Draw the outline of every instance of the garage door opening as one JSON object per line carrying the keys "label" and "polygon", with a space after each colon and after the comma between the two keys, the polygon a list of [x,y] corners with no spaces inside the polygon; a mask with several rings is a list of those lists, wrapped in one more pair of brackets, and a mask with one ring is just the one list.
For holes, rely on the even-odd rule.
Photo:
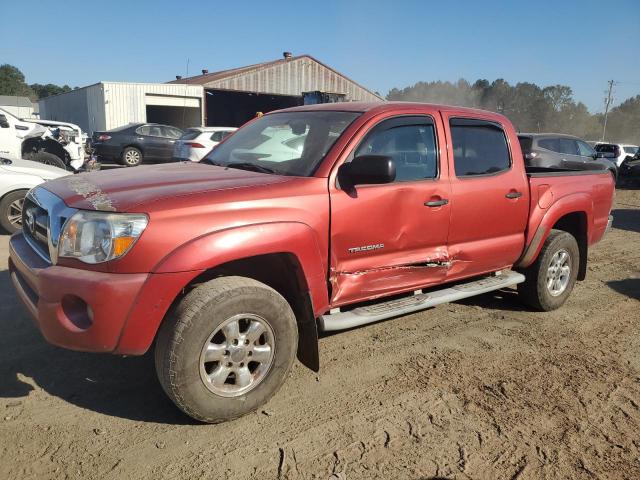
{"label": "garage door opening", "polygon": [[147,122],[152,123],[156,123],[174,126],[183,129],[196,126],[201,126],[201,117],[199,108],[187,107],[157,106],[159,105],[146,105],[146,114]]}
{"label": "garage door opening", "polygon": [[220,126],[239,127],[256,116],[257,112],[267,113],[274,110],[296,106],[304,104],[301,96],[276,95],[224,90],[206,90],[206,126]]}

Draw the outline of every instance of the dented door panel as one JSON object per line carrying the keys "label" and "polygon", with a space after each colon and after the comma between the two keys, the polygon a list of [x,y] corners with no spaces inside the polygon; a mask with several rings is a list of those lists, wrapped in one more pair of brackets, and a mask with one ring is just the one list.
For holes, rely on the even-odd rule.
{"label": "dented door panel", "polygon": [[[450,194],[446,156],[441,147],[445,145],[440,119],[435,111],[433,115],[438,148],[439,176],[435,179],[399,182],[389,184],[356,186],[356,193],[350,195],[336,187],[335,177],[330,178],[331,212],[331,251],[329,281],[331,288],[331,305],[336,306],[432,285],[443,282],[450,264],[446,245],[449,226],[450,208],[449,204],[429,208],[426,203],[435,199],[450,199]],[[351,151],[367,133],[363,133],[350,145]],[[368,131],[380,120],[369,125]],[[348,149],[343,157],[348,158]]]}

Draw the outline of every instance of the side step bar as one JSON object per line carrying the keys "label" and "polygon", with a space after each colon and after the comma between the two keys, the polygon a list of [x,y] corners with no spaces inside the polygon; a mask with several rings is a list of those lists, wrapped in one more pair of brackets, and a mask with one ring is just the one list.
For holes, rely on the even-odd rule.
{"label": "side step bar", "polygon": [[323,314],[319,319],[320,329],[324,331],[333,331],[347,329],[393,317],[404,315],[438,305],[489,292],[521,283],[526,280],[523,274],[508,270],[490,277],[484,277],[478,280],[457,284],[450,287],[425,293],[418,293],[411,296],[355,308],[349,311]]}

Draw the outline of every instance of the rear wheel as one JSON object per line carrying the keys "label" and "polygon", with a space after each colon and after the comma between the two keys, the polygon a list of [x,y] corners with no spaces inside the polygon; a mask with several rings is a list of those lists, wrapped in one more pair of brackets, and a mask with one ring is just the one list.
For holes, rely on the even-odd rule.
{"label": "rear wheel", "polygon": [[67,167],[63,159],[51,153],[42,151],[32,152],[25,154],[23,158],[27,160],[35,161],[40,163],[57,167],[62,169],[67,170]]}
{"label": "rear wheel", "polygon": [[579,262],[579,249],[575,238],[569,233],[558,230],[552,230],[545,242],[535,262],[523,272],[526,278],[525,282],[518,285],[518,292],[523,303],[537,310],[548,311],[556,309],[563,305],[574,287],[577,277]]}
{"label": "rear wheel", "polygon": [[142,163],[143,159],[142,152],[138,149],[134,147],[128,147],[124,149],[121,158],[121,160],[124,165],[130,167],[137,166]]}
{"label": "rear wheel", "polygon": [[22,229],[22,212],[25,196],[28,190],[18,190],[5,195],[0,202],[0,224],[4,230],[11,234]]}
{"label": "rear wheel", "polygon": [[188,415],[203,422],[216,423],[239,417],[256,409],[268,401],[278,390],[284,381],[294,361],[298,340],[297,326],[294,315],[288,303],[278,292],[257,281],[242,277],[221,277],[203,284],[191,291],[167,317],[158,334],[155,353],[156,369],[162,387],[175,404]]}

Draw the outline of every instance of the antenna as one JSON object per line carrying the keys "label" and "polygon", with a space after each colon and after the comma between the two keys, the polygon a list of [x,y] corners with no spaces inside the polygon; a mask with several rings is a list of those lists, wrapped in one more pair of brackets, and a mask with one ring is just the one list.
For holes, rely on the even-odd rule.
{"label": "antenna", "polygon": [[[185,81],[185,87],[184,94],[183,105],[182,126],[183,130],[186,126],[185,124],[186,110],[186,106],[188,83]],[[185,78],[189,78],[189,58],[187,58],[186,65],[186,71]]]}

